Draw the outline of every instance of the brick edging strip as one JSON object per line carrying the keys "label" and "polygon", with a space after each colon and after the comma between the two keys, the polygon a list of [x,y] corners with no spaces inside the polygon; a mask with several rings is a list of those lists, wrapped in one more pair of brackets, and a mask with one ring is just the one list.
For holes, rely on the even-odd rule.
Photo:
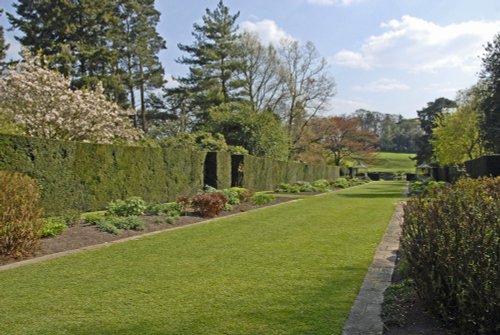
{"label": "brick edging strip", "polygon": [[343,335],[379,335],[383,334],[383,323],[381,317],[381,307],[383,300],[383,294],[386,288],[391,284],[392,276],[394,271],[397,254],[398,253],[403,220],[403,206],[404,202],[399,202],[394,212],[383,237],[377,249],[372,263],[367,272],[358,295],[353,305],[349,315],[344,325]]}

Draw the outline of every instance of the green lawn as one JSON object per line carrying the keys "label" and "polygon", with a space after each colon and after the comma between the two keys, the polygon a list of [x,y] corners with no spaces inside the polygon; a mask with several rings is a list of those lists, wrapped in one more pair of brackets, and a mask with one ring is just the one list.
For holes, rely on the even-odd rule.
{"label": "green lawn", "polygon": [[401,198],[404,184],[400,182],[374,182],[365,185],[264,209],[119,244],[92,250],[41,263],[0,272],[0,334],[86,334],[267,334],[304,335],[339,334],[397,201]]}
{"label": "green lawn", "polygon": [[415,173],[415,161],[411,160],[410,157],[415,157],[415,154],[407,153],[398,153],[380,152],[376,154],[376,161],[371,164],[365,164],[369,167],[369,172],[399,172],[401,171],[409,173]]}

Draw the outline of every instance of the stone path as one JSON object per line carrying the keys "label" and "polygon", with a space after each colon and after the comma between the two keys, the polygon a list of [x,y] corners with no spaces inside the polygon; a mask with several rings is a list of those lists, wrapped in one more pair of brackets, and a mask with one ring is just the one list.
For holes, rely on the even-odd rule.
{"label": "stone path", "polygon": [[383,301],[383,294],[385,290],[391,283],[392,275],[394,271],[396,258],[399,247],[399,241],[401,233],[401,228],[403,220],[403,203],[399,203],[395,210],[381,242],[378,247],[372,263],[368,270],[359,293],[354,303],[349,316],[344,325],[343,335],[379,335],[383,333],[383,323],[381,317],[381,305]]}

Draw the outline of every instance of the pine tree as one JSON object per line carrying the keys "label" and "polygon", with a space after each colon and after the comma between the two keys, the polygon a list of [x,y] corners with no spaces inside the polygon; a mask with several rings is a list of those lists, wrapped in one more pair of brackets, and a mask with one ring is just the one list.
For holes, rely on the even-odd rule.
{"label": "pine tree", "polygon": [[122,22],[118,29],[115,42],[121,56],[121,62],[125,72],[124,83],[127,88],[131,104],[135,109],[136,103],[135,94],[137,89],[139,92],[139,104],[141,119],[141,124],[144,131],[147,131],[146,106],[146,97],[149,90],[160,88],[164,83],[164,70],[158,58],[158,54],[161,50],[166,48],[165,40],[157,33],[156,28],[161,14],[154,7],[154,0],[120,0],[117,9],[118,16]]}
{"label": "pine tree", "polygon": [[177,79],[185,88],[193,101],[192,105],[199,110],[199,121],[204,122],[207,118],[209,108],[238,100],[238,92],[241,84],[237,77],[237,73],[241,66],[241,62],[239,56],[237,26],[236,22],[239,16],[239,12],[233,15],[229,13],[229,9],[221,0],[215,10],[206,9],[206,14],[202,18],[203,24],[193,24],[194,30],[192,34],[196,40],[190,45],[178,44],[179,49],[189,54],[189,56],[182,57],[176,61],[189,66],[189,73],[187,77]]}
{"label": "pine tree", "polygon": [[[0,65],[1,65],[6,56],[6,50],[8,49],[9,45],[8,43],[7,45],[5,41],[3,28],[4,27],[0,26]],[[0,16],[2,15],[3,11],[4,10],[0,10]]]}

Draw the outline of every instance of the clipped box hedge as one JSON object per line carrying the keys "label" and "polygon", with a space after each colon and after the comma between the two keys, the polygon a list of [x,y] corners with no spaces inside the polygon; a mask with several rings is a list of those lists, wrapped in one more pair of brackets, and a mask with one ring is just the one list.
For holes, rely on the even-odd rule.
{"label": "clipped box hedge", "polygon": [[69,210],[88,211],[103,209],[110,200],[121,199],[131,196],[141,196],[147,201],[173,201],[179,194],[192,194],[203,186],[203,166],[206,153],[189,150],[168,150],[157,148],[106,145],[57,141],[9,135],[0,135],[0,170],[15,171],[24,173],[38,180],[42,187],[41,205],[47,215],[61,214]]}

